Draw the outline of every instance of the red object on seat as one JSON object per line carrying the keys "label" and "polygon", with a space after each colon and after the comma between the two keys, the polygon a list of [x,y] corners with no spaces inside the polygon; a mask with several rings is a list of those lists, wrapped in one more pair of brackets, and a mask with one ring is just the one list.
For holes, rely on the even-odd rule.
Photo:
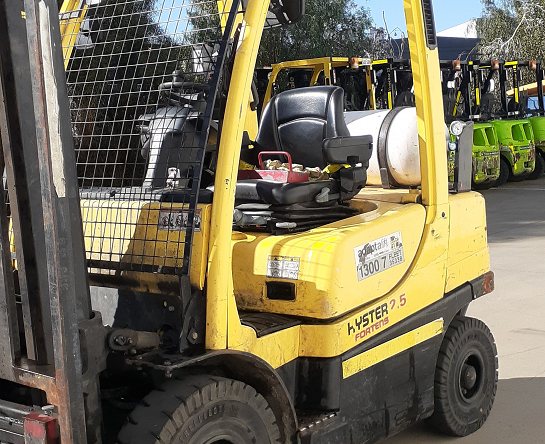
{"label": "red object on seat", "polygon": [[[238,180],[257,179],[261,179],[275,182],[286,183],[303,183],[309,181],[310,175],[308,172],[293,171],[293,164],[291,155],[287,152],[281,151],[263,151],[258,154],[259,169],[253,170],[247,170],[239,171]],[[282,170],[266,170],[264,166],[263,159],[263,155],[274,156],[283,156],[287,157],[289,166],[288,171]]]}

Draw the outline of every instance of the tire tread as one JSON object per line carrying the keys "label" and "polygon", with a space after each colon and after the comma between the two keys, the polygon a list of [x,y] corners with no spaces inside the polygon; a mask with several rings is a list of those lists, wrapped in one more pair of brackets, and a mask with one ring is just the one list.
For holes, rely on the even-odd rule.
{"label": "tire tread", "polygon": [[206,375],[197,375],[169,381],[160,388],[149,393],[129,415],[118,436],[117,444],[170,444],[178,429],[184,424],[191,420],[193,414],[207,404],[232,395],[259,411],[269,433],[271,443],[280,443],[280,434],[274,413],[263,396],[250,386],[242,382],[219,377],[213,377]]}
{"label": "tire tread", "polygon": [[[481,428],[486,421],[492,409],[497,390],[498,374],[498,366],[497,349],[492,334],[486,325],[481,321],[473,318],[458,316],[453,320],[446,333],[438,357],[435,378],[435,409],[430,421],[435,428],[446,434],[459,437],[466,436]],[[460,346],[472,339],[471,331],[478,331],[487,337],[494,354],[495,376],[489,402],[486,408],[482,413],[480,418],[471,424],[461,424],[457,419],[448,398],[450,363],[454,357]]]}

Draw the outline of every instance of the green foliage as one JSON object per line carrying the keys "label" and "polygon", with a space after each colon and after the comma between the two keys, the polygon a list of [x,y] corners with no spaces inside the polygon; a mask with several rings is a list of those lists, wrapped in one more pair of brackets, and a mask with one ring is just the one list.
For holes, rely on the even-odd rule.
{"label": "green foliage", "polygon": [[503,59],[532,59],[545,60],[545,35],[543,31],[543,23],[545,23],[545,0],[482,0],[483,6],[483,16],[478,20],[477,28],[482,38],[482,44],[481,51],[484,57]]}
{"label": "green foliage", "polygon": [[306,0],[306,16],[296,25],[266,31],[263,37],[258,66],[264,66],[288,60],[330,56],[366,56],[370,55],[372,44],[369,32],[372,25],[372,21],[366,8],[358,7],[353,0]]}
{"label": "green foliage", "polygon": [[[155,112],[162,99],[159,89],[159,84],[171,80],[173,71],[178,70],[187,75],[186,80],[195,80],[193,63],[195,58],[193,51],[201,49],[204,43],[211,43],[212,47],[221,39],[217,4],[215,0],[184,2],[173,0],[103,0],[98,4],[89,7],[87,18],[88,28],[84,33],[88,39],[87,44],[75,48],[68,65],[67,76],[79,177],[83,185],[93,184],[97,173],[116,180],[111,184],[132,186],[138,184],[144,173],[144,161],[139,155],[140,137],[138,127],[142,115]],[[135,164],[135,172],[126,167]]]}

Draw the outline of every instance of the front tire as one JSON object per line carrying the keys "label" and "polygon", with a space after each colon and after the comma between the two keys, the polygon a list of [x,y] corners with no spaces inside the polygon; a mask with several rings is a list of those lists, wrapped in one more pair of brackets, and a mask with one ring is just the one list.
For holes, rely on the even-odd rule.
{"label": "front tire", "polygon": [[255,389],[239,381],[218,377],[200,375],[167,382],[158,390],[154,390],[144,398],[142,402],[129,416],[118,436],[118,444],[209,444],[276,444],[280,443],[280,433],[274,414],[264,397],[257,393]]}
{"label": "front tire", "polygon": [[537,152],[536,155],[536,165],[534,171],[528,177],[528,179],[532,180],[536,180],[540,178],[545,172],[545,159],[541,152]]}
{"label": "front tire", "polygon": [[493,336],[487,326],[482,322],[476,319],[458,316],[449,327],[445,335],[438,358],[435,377],[435,411],[430,420],[432,425],[441,432],[453,436],[462,437],[473,433],[482,427],[490,414],[495,398],[498,380],[498,368],[497,351]]}
{"label": "front tire", "polygon": [[506,159],[502,157],[500,161],[500,174],[498,178],[495,183],[495,187],[500,187],[506,184],[508,181],[511,174],[511,167],[509,163]]}

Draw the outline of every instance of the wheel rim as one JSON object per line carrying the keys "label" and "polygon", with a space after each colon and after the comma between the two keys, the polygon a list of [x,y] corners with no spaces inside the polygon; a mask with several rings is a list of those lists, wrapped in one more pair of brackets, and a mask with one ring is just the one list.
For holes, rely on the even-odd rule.
{"label": "wheel rim", "polygon": [[481,353],[477,350],[472,350],[466,354],[459,368],[458,383],[458,389],[461,399],[467,403],[471,403],[478,398],[482,391],[484,378],[484,361]]}
{"label": "wheel rim", "polygon": [[[260,443],[264,441],[256,441],[257,437],[256,433],[248,428],[240,419],[232,417],[225,417],[220,420],[210,422],[196,432],[189,440],[190,444],[248,444],[256,442]],[[189,441],[179,441],[174,440],[173,442],[188,442]]]}

